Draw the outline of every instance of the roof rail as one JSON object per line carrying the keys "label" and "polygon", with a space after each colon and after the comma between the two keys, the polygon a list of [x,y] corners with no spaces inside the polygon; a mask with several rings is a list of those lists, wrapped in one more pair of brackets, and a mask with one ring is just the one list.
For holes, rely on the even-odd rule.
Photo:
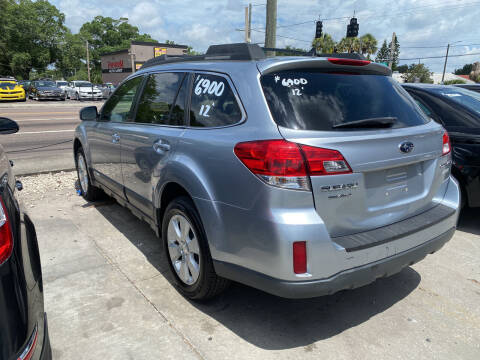
{"label": "roof rail", "polygon": [[291,49],[267,48],[262,48],[256,44],[242,43],[211,45],[204,55],[163,55],[149,60],[144,63],[141,68],[142,69],[157,65],[180,62],[195,61],[222,60],[260,60],[266,58],[264,50],[267,51],[279,51],[305,56],[328,57],[345,58],[361,60],[367,60],[362,54],[354,53],[341,53],[317,54],[315,48],[307,52]]}

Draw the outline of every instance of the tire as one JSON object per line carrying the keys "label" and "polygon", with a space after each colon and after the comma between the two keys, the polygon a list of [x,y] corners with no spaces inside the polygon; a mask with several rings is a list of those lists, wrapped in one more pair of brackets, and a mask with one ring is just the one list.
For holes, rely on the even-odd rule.
{"label": "tire", "polygon": [[[169,265],[169,268],[175,280],[175,284],[178,290],[186,297],[193,300],[206,300],[214,297],[224,291],[230,283],[229,280],[219,277],[215,272],[208,244],[202,224],[198,213],[191,199],[187,197],[183,196],[175,199],[170,202],[165,212],[162,223],[162,240],[166,259]],[[192,267],[199,270],[198,272],[192,271]],[[186,233],[184,230],[190,228]],[[181,221],[186,220],[186,223]]]}
{"label": "tire", "polygon": [[[96,187],[91,184],[91,179],[89,174],[87,165],[86,158],[82,149],[81,148],[76,151],[75,162],[77,171],[77,175],[80,186],[81,194],[84,199],[92,202],[101,199],[103,194],[102,190]],[[81,164],[83,160],[83,165]]]}

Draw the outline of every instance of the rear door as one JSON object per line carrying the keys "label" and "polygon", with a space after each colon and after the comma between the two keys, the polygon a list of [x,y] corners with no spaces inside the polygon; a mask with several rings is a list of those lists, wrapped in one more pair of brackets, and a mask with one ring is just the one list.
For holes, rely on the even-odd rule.
{"label": "rear door", "polygon": [[[370,74],[352,66],[353,71],[342,68],[338,70],[306,69],[282,70],[262,76],[261,82],[272,116],[279,126],[280,132],[285,139],[301,144],[337,150],[343,155],[352,169],[351,174],[312,176],[311,181],[316,210],[325,222],[331,236],[341,236],[369,230],[390,224],[415,215],[435,206],[435,198],[442,189],[444,181],[441,164],[443,129],[424,115],[409,95],[389,76]],[[374,119],[369,123],[353,127],[345,124],[366,119]],[[394,120],[390,127],[373,124],[384,119]]]}
{"label": "rear door", "polygon": [[175,152],[178,141],[184,130],[186,98],[189,85],[189,75],[183,72],[163,72],[149,75],[139,99],[135,117],[132,118],[130,122],[122,124],[118,129],[121,140],[121,156],[123,176],[126,194],[130,203],[153,219],[153,195],[155,186],[162,174],[162,169]]}
{"label": "rear door", "polygon": [[119,127],[126,122],[131,121],[133,105],[137,92],[143,80],[142,75],[129,80],[120,86],[118,90],[104,105],[100,113],[99,121],[92,127],[88,128],[88,137],[91,159],[91,164],[95,178],[101,182],[119,195],[123,196],[123,182],[120,147],[121,139],[119,131]]}

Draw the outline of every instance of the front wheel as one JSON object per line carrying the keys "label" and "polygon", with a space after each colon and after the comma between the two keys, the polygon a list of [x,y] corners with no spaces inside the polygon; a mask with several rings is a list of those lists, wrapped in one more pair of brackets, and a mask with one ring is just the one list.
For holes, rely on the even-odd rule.
{"label": "front wheel", "polygon": [[213,297],[225,290],[229,286],[229,281],[216,275],[210,253],[207,240],[200,219],[199,215],[192,201],[187,197],[180,197],[173,200],[166,209],[162,224],[162,239],[166,256],[177,287],[184,296],[190,299],[201,300],[205,300]]}
{"label": "front wheel", "polygon": [[98,188],[92,185],[90,177],[88,171],[86,159],[82,149],[79,149],[76,154],[76,166],[78,179],[80,186],[81,194],[85,200],[90,201],[95,201],[101,198],[102,193],[101,189]]}

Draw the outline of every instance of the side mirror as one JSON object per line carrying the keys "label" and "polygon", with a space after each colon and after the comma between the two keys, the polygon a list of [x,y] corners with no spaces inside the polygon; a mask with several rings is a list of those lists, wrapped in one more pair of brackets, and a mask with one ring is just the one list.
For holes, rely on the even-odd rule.
{"label": "side mirror", "polygon": [[96,121],[98,116],[97,106],[90,106],[89,107],[85,107],[80,110],[80,119],[83,121]]}
{"label": "side mirror", "polygon": [[19,127],[17,123],[14,121],[8,118],[2,117],[0,117],[0,134],[11,134],[15,133],[19,131]]}

